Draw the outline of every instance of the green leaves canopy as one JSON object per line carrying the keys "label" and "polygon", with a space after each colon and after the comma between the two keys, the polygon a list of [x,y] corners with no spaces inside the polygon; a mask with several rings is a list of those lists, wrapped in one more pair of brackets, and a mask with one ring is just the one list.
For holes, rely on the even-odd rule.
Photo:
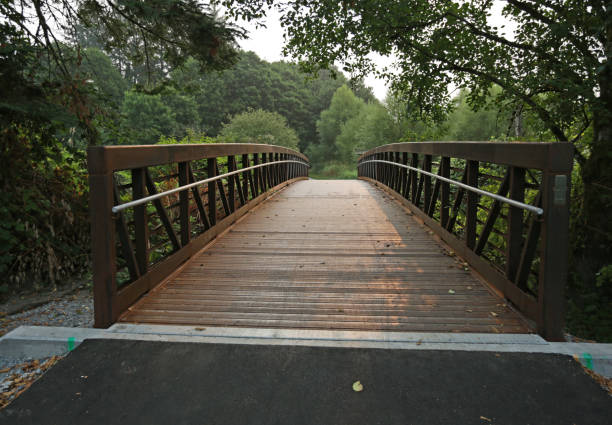
{"label": "green leaves canopy", "polygon": [[363,0],[359,1],[305,0],[282,1],[242,0],[223,2],[234,5],[236,15],[252,14],[262,3],[275,4],[282,13],[281,20],[288,36],[286,52],[301,60],[304,67],[311,71],[326,69],[336,63],[341,63],[345,71],[361,76],[375,70],[371,52],[397,57],[398,73],[383,69],[382,74],[393,82],[393,88],[402,93],[413,115],[441,120],[451,104],[448,92],[449,85],[469,88],[471,105],[476,108],[482,105],[492,84],[498,84],[502,89],[499,99],[509,109],[525,107],[537,114],[558,140],[566,140],[580,135],[591,122],[591,114],[610,109],[603,99],[601,73],[609,68],[605,44],[612,33],[605,30],[609,13],[603,1],[563,1],[507,0],[503,8],[503,16],[516,22],[515,36],[507,35],[503,28],[493,27],[490,19],[495,2],[488,0],[459,1],[443,0]]}
{"label": "green leaves canopy", "polygon": [[283,146],[299,151],[298,144],[298,138],[296,132],[287,125],[287,120],[281,115],[277,113],[260,110],[254,110],[235,115],[229,123],[224,125],[219,138],[222,141],[245,143],[259,143]]}

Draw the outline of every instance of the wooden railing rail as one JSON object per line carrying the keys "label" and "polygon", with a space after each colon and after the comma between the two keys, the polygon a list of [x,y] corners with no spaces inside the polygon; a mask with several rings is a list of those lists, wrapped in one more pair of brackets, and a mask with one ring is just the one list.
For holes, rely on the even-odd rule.
{"label": "wooden railing rail", "polygon": [[498,290],[528,318],[534,321],[540,334],[550,340],[562,340],[564,320],[564,288],[567,277],[570,178],[573,162],[573,146],[567,143],[433,142],[386,144],[363,153],[358,160],[358,177],[382,186],[397,197],[445,241],[457,254],[463,258],[494,287]]}
{"label": "wooden railing rail", "polygon": [[204,144],[200,145],[162,145],[90,147],[88,152],[94,293],[95,327],[108,327],[142,295],[160,283],[183,263],[249,210],[281,187],[308,176],[308,158],[299,152],[279,146],[252,144]]}

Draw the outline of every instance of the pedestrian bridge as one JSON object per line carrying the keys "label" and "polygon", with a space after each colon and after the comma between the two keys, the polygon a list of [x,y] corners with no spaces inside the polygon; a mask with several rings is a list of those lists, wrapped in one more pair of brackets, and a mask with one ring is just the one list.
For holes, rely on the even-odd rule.
{"label": "pedestrian bridge", "polygon": [[569,176],[572,164],[571,145],[563,143],[425,143],[388,144],[364,153],[357,162],[358,180],[308,180],[308,157],[279,146],[248,144],[170,145],[89,148],[89,160],[96,327],[107,327],[116,322],[192,325],[196,327],[229,326],[265,328],[421,332],[538,333],[552,340],[563,338],[563,291],[567,271]]}

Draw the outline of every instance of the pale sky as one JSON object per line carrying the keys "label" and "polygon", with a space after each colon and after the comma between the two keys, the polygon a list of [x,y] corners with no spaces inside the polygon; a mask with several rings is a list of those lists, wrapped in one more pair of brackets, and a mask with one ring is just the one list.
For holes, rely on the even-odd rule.
{"label": "pale sky", "polygon": [[[253,51],[261,58],[270,62],[285,60],[290,61],[291,58],[283,57],[282,50],[284,44],[283,31],[279,19],[280,15],[273,9],[268,11],[266,18],[265,17],[266,28],[255,28],[254,24],[246,22],[240,22],[238,23],[249,31],[249,39],[244,40],[239,43],[241,48],[246,51]],[[492,11],[491,24],[499,26],[506,24],[506,29],[510,34],[515,27],[515,23],[506,21],[501,15],[501,11],[505,1],[495,1]],[[386,95],[387,87],[384,80],[377,78],[373,75],[369,75],[365,80],[365,84],[373,89],[374,94],[379,100],[383,101]],[[373,59],[382,67],[391,65],[393,62],[393,57],[385,57],[373,54]]]}

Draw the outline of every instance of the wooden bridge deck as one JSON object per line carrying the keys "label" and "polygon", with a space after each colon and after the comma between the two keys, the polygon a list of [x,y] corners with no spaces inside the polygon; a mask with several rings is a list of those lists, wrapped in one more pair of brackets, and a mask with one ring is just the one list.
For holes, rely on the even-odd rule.
{"label": "wooden bridge deck", "polygon": [[205,326],[229,326],[358,330],[520,333],[530,332],[525,321],[436,241],[429,231],[410,216],[401,206],[382,191],[363,181],[323,181],[309,180],[295,183],[260,205],[163,283],[144,297],[121,316],[120,321],[127,322]]}

